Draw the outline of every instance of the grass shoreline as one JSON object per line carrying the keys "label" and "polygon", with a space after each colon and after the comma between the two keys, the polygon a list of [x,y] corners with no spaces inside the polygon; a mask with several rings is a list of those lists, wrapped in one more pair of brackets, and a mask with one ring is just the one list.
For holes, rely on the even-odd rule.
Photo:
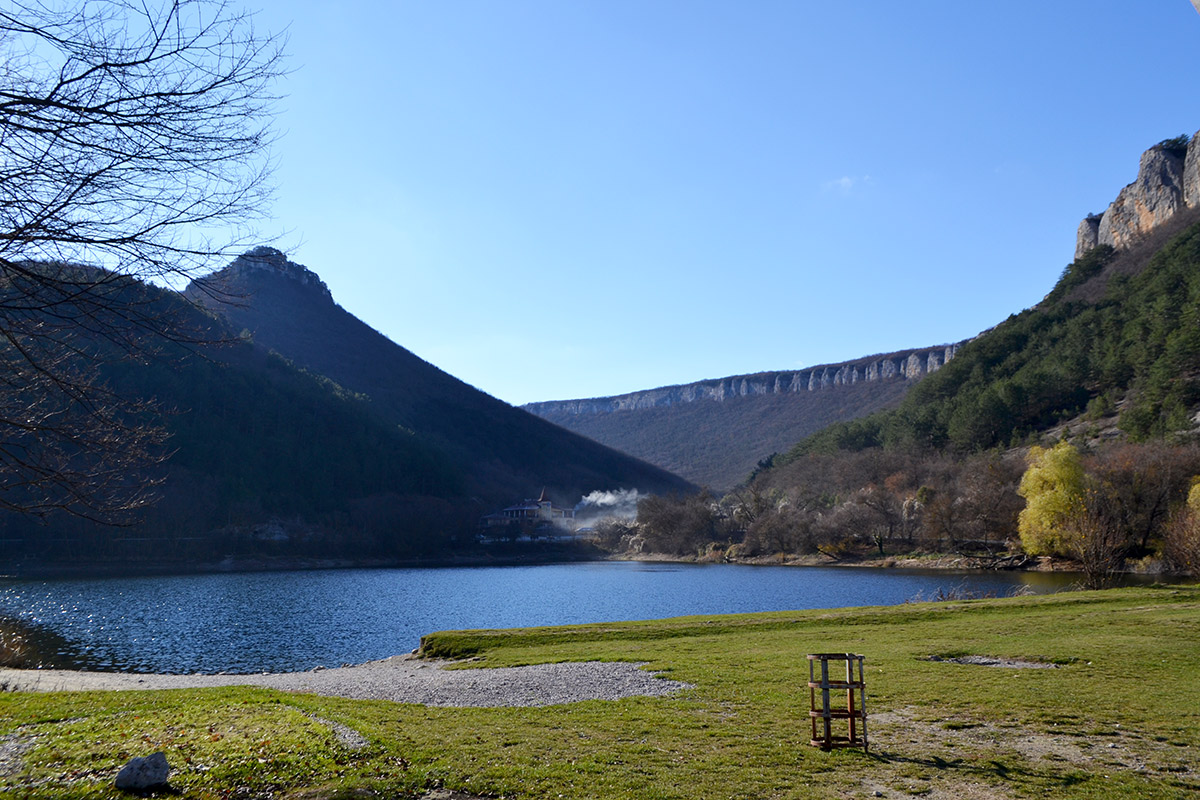
{"label": "grass shoreline", "polygon": [[[423,648],[428,655],[470,657],[472,668],[595,659],[646,662],[646,668],[696,687],[677,696],[577,703],[533,709],[434,708],[385,702],[344,700],[245,688],[32,694],[0,693],[0,796],[116,798],[111,779],[125,759],[163,749],[175,769],[170,782],[177,796],[191,798],[417,798],[434,789],[495,798],[717,798],[952,797],[1183,798],[1200,792],[1200,586],[1158,586],[1025,597],[494,631],[439,632],[425,637]],[[871,751],[822,752],[808,745],[807,652],[860,652],[866,656]],[[1018,670],[955,663],[945,659],[975,655],[1053,663],[1055,668]],[[317,718],[350,728],[368,743],[351,751]]]}

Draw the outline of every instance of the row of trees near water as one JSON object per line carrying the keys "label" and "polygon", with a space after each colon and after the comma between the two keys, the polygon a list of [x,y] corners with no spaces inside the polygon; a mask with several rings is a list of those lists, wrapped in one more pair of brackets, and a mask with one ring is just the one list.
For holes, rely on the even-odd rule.
{"label": "row of trees near water", "polygon": [[784,453],[765,458],[743,488],[722,499],[699,497],[648,500],[641,508],[634,546],[679,555],[724,547],[723,553],[750,558],[782,554],[822,554],[837,559],[918,551],[970,555],[996,564],[1047,556],[1076,560],[1092,585],[1104,585],[1116,571],[1131,567],[1200,574],[1200,448],[1196,434],[1200,397],[1200,211],[1193,208],[1127,250],[1099,247],[1070,264],[1045,299],[960,347],[953,361],[913,386],[898,408],[829,426]]}
{"label": "row of trees near water", "polygon": [[740,559],[822,555],[837,561],[915,553],[952,553],[971,558],[973,563],[1018,566],[1042,556],[1078,561],[1090,585],[1101,586],[1131,563],[1150,571],[1200,574],[1200,495],[1195,476],[1200,473],[1200,447],[1153,442],[1083,450],[1063,441],[1052,448],[981,453],[963,459],[944,453],[913,454],[875,449],[851,454],[810,456],[719,499],[707,494],[642,499],[637,523],[610,520],[598,526],[599,543],[610,549],[637,549],[683,557],[712,555]]}
{"label": "row of trees near water", "polygon": [[1028,455],[1029,464],[1017,490],[1027,503],[1018,518],[1022,549],[1033,555],[1056,555],[1076,558],[1085,572],[1091,585],[1102,585],[1123,568],[1129,554],[1157,554],[1172,571],[1200,574],[1200,476],[1194,476],[1193,448],[1183,451],[1162,448],[1122,447],[1102,459],[1085,459],[1076,447],[1064,441],[1051,448],[1032,447]]}

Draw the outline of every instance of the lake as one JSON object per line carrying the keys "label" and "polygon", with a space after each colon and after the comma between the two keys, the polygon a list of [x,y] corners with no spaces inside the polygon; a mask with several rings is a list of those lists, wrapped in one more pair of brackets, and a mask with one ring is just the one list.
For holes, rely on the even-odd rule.
{"label": "lake", "polygon": [[516,627],[662,618],[671,616],[898,604],[956,590],[1002,596],[1021,591],[1043,593],[1068,589],[1079,576],[1057,573],[911,571],[905,570],[613,562],[595,562],[535,566],[332,570],[86,579],[0,580],[0,615],[21,619],[66,640],[57,646],[59,665],[93,669],[167,673],[293,671],[378,659],[414,650],[422,634],[447,629]]}

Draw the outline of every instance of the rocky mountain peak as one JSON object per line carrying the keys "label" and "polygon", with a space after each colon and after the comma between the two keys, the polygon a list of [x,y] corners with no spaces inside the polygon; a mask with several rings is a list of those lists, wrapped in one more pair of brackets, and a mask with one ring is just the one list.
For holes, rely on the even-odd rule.
{"label": "rocky mountain peak", "polygon": [[230,265],[213,276],[218,279],[225,278],[247,277],[257,273],[269,273],[283,277],[313,289],[332,302],[332,296],[327,286],[316,273],[302,265],[291,261],[280,250],[266,246],[259,246],[243,254],[233,261]]}
{"label": "rocky mountain peak", "polygon": [[1181,210],[1200,206],[1200,130],[1195,136],[1163,141],[1142,153],[1136,180],[1122,189],[1116,198],[1102,214],[1090,214],[1081,223],[1078,230],[1075,258],[1079,258],[1098,245],[1107,244],[1119,249],[1128,247],[1139,238],[1165,222]]}

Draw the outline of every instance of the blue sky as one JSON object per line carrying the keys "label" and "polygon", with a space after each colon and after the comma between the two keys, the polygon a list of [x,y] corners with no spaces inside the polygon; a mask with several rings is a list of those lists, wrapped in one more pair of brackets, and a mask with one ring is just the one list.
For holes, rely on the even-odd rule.
{"label": "blue sky", "polygon": [[289,26],[292,73],[282,85],[275,221],[289,255],[320,274],[342,306],[417,355],[509,403],[597,396],[756,371],[784,370],[967,338],[1040,300],[1072,257],[1076,226],[1087,213],[1101,211],[1135,175],[1140,152],[1160,140],[1200,129],[1200,16],[1187,0],[1062,0],[1006,3],[602,0],[383,2],[265,0],[255,21],[266,30]]}

